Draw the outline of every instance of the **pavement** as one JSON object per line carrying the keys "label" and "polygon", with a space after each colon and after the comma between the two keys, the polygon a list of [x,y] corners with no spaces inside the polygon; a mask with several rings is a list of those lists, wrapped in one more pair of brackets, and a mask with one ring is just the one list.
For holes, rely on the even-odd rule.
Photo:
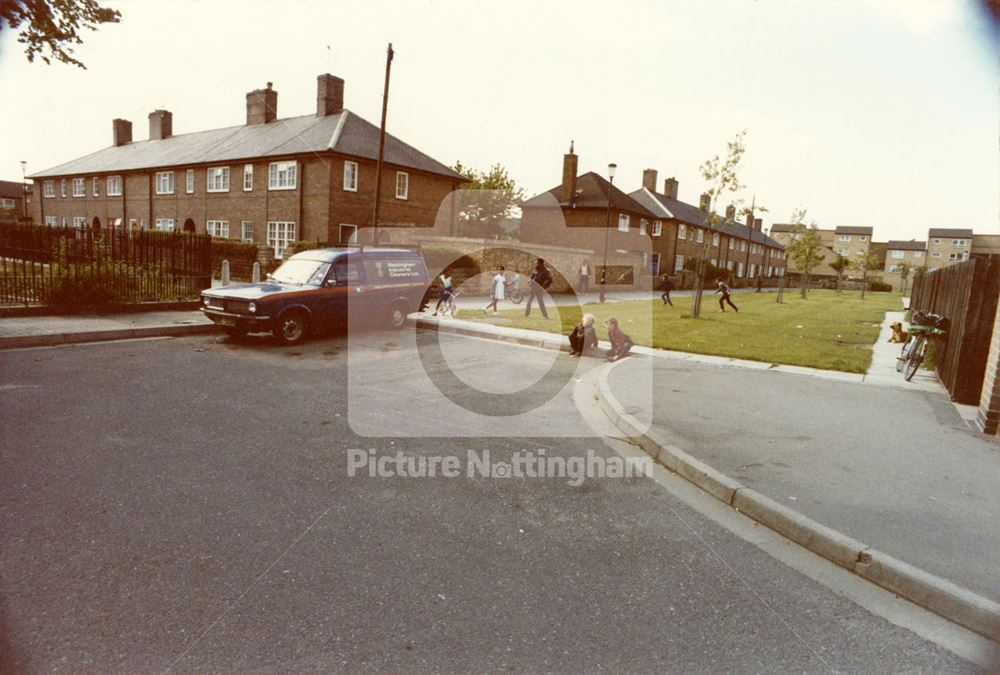
{"label": "pavement", "polygon": [[160,311],[156,312],[130,313],[103,315],[62,315],[0,318],[0,349],[48,346],[63,344],[162,336],[178,336],[200,334],[219,330],[199,311]]}

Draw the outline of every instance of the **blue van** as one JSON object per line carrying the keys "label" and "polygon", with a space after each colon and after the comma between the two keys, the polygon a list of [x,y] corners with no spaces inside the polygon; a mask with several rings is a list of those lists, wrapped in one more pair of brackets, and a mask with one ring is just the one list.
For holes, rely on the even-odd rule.
{"label": "blue van", "polygon": [[427,267],[419,251],[390,248],[326,248],[301,252],[290,257],[263,282],[255,284],[240,283],[204,290],[201,295],[202,311],[231,336],[241,336],[251,332],[272,332],[280,343],[297,344],[311,334],[347,323],[349,310],[352,320],[356,318],[401,328],[408,314],[423,309],[429,288]]}

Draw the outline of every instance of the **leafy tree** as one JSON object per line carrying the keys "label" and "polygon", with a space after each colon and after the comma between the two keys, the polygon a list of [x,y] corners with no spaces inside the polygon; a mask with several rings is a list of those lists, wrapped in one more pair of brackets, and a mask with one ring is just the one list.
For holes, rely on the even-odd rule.
{"label": "leafy tree", "polygon": [[842,291],[842,280],[844,272],[848,270],[851,266],[851,261],[846,257],[838,254],[837,259],[828,265],[837,273],[837,291],[838,293]]}
{"label": "leafy tree", "polygon": [[813,269],[824,261],[822,253],[823,245],[818,232],[818,225],[814,221],[807,227],[804,222],[806,214],[806,209],[797,209],[792,216],[793,228],[791,241],[786,247],[786,253],[793,263],[802,273],[801,297],[806,298],[810,274]]}
{"label": "leafy tree", "polygon": [[95,30],[101,23],[119,23],[120,11],[99,6],[97,0],[0,0],[0,32],[7,25],[13,30],[21,28],[18,42],[24,44],[28,62],[34,62],[36,54],[47,64],[51,64],[52,59],[86,69],[83,63],[73,57],[73,45],[83,43],[79,33],[82,29]]}
{"label": "leafy tree", "polygon": [[706,192],[709,196],[706,223],[708,230],[699,260],[699,269],[696,275],[694,300],[692,308],[692,318],[699,318],[704,286],[704,269],[708,258],[711,242],[711,231],[724,221],[715,212],[715,208],[720,198],[727,193],[736,193],[744,187],[739,181],[737,171],[745,150],[744,139],[746,129],[736,134],[733,140],[727,143],[726,158],[722,159],[718,154],[705,162],[699,168],[702,176],[710,186]]}
{"label": "leafy tree", "polygon": [[881,262],[877,254],[870,252],[866,254],[861,254],[851,261],[851,267],[862,274],[862,281],[861,298],[864,299],[866,289],[871,272],[876,271],[881,269]]}
{"label": "leafy tree", "polygon": [[478,191],[474,194],[469,193],[468,198],[461,199],[458,216],[461,235],[477,238],[496,237],[502,234],[501,224],[507,219],[524,198],[524,192],[508,174],[506,169],[500,164],[496,164],[487,172],[481,172],[457,162],[452,169],[467,178],[468,182],[461,186],[462,190]]}
{"label": "leafy tree", "polygon": [[900,291],[901,295],[905,293],[907,280],[911,269],[914,269],[914,266],[905,262],[899,265],[897,269],[900,275],[901,282]]}

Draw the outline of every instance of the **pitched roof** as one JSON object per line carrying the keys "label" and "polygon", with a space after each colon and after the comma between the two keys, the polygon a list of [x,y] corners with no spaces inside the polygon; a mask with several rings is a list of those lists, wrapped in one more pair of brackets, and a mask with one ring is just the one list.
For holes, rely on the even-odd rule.
{"label": "pitched roof", "polygon": [[945,228],[931,228],[928,233],[929,237],[954,237],[971,238],[973,235],[973,229]]}
{"label": "pitched roof", "polygon": [[926,249],[926,242],[913,240],[906,241],[900,240],[889,240],[886,247],[889,250],[905,250],[922,251]]}
{"label": "pitched roof", "polygon": [[834,233],[838,235],[842,234],[849,235],[872,235],[873,231],[873,227],[853,226],[836,226]]}
{"label": "pitched roof", "polygon": [[770,232],[774,233],[777,232],[793,232],[797,224],[795,223],[773,223],[770,228]]}
{"label": "pitched roof", "polygon": [[18,182],[0,180],[0,197],[13,198],[22,198],[26,190],[29,195],[32,193],[32,186],[29,184]]}
{"label": "pitched roof", "polygon": [[[256,158],[334,152],[371,160],[377,159],[379,136],[379,128],[346,109],[338,113],[327,116],[308,115],[277,120],[264,124],[244,125],[171,136],[165,139],[132,142],[121,146],[112,146],[34,174],[30,178],[136,170],[207,163],[239,161]],[[390,164],[462,180],[461,176],[444,165],[387,133],[384,160]]]}
{"label": "pitched roof", "polygon": [[[576,184],[576,196],[574,203],[576,208],[608,208],[608,188],[612,190],[611,204],[615,209],[627,211],[651,218],[658,217],[654,213],[618,188],[611,185],[609,181],[594,172],[589,172],[578,177]],[[554,196],[559,202],[560,207],[572,207],[569,203],[560,199],[561,184],[540,195],[535,196],[523,202],[520,206],[529,208],[550,205],[551,201],[542,196],[546,194]]]}

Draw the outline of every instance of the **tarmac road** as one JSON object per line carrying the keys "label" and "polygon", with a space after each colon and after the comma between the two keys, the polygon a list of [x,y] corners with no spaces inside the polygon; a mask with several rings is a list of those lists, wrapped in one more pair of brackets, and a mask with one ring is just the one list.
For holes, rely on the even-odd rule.
{"label": "tarmac road", "polygon": [[[562,479],[350,477],[346,468],[351,448],[418,457],[488,450],[498,459],[527,448],[559,457],[616,457],[600,440],[578,432],[585,425],[573,407],[556,396],[546,419],[577,431],[576,436],[531,438],[530,429],[508,422],[503,435],[359,437],[352,430],[350,403],[361,401],[359,422],[396,415],[434,420],[443,403],[406,387],[380,387],[377,395],[349,397],[348,342],[339,336],[293,348],[277,348],[263,340],[200,337],[95,344],[0,352],[0,536],[0,669],[41,671],[440,670],[748,672],[773,671],[977,672],[973,665],[850,602],[705,518],[646,478],[588,479],[576,487]],[[521,388],[513,373],[546,372],[558,356],[539,350],[442,335],[449,361],[463,379],[495,392]],[[368,340],[371,382],[405,381],[420,360],[392,334],[374,334]]]}

